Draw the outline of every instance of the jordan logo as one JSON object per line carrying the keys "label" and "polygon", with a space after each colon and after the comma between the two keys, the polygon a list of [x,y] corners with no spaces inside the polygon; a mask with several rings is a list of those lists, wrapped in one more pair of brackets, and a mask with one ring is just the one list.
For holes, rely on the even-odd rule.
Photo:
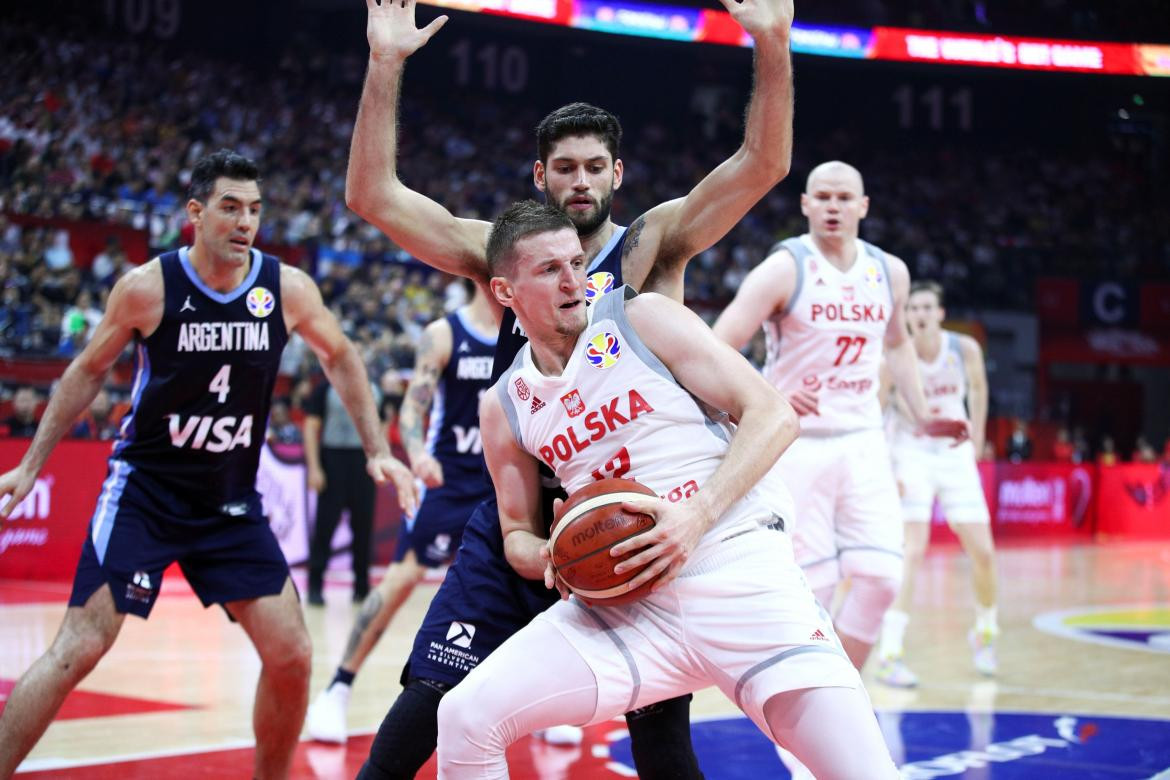
{"label": "jordan logo", "polygon": [[180,310],[180,313],[188,311],[196,312],[196,309],[191,302],[189,294],[185,300]]}

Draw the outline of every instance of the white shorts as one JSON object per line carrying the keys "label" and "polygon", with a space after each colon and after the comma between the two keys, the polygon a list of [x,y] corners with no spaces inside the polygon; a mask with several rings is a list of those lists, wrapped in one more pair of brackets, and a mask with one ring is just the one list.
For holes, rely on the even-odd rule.
{"label": "white shorts", "polygon": [[596,676],[598,695],[596,709],[590,723],[601,722],[631,710],[715,684],[767,734],[763,705],[778,692],[817,687],[859,687],[860,677],[843,652],[827,614],[819,606],[792,557],[789,541],[782,532],[760,528],[741,533],[728,540],[703,544],[681,576],[657,593],[625,606],[588,608],[576,599],[558,602],[535,619],[550,622],[580,654]]}
{"label": "white shorts", "polygon": [[852,575],[900,579],[902,575],[903,526],[901,509],[884,433],[880,428],[832,436],[805,435],[797,439],[781,457],[775,468],[793,495],[796,511],[793,545],[797,561],[814,590],[829,587],[844,577]]}
{"label": "white shorts", "polygon": [[967,441],[954,448],[948,445],[935,448],[900,444],[896,438],[891,449],[894,470],[901,496],[904,517],[907,522],[930,522],[936,496],[948,524],[989,523],[990,518],[976,462],[973,444]]}

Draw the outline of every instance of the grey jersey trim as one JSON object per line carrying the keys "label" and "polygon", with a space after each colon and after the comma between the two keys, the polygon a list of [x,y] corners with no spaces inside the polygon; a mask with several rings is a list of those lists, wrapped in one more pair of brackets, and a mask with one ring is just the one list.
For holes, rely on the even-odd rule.
{"label": "grey jersey trim", "polygon": [[615,645],[627,664],[631,675],[631,695],[625,711],[630,711],[634,709],[640,694],[641,683],[640,672],[633,655],[629,647],[615,629],[610,626],[596,610],[588,607],[575,597],[570,602],[587,614]]}
{"label": "grey jersey trim", "polygon": [[523,447],[523,442],[516,408],[508,394],[508,388],[512,376],[522,367],[524,354],[528,348],[526,344],[517,354],[509,368],[502,374],[495,387],[498,397],[516,442]]}
{"label": "grey jersey trim", "polygon": [[757,664],[750,669],[737,681],[734,693],[735,703],[740,709],[744,709],[742,698],[743,690],[751,679],[774,665],[794,656],[810,653],[827,653],[843,657],[843,652],[834,647],[814,645],[805,645],[786,650]]}
{"label": "grey jersey trim", "polygon": [[794,258],[796,270],[796,280],[793,292],[782,312],[782,316],[790,313],[803,288],[805,259],[813,253],[799,237],[793,237],[775,244],[769,254],[770,255],[781,249],[787,250]]}

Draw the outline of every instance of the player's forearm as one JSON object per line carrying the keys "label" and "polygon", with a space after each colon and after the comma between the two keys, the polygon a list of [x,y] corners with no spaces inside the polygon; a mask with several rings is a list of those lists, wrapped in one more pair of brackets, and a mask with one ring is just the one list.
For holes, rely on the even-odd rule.
{"label": "player's forearm", "polygon": [[548,541],[527,530],[516,529],[507,533],[504,539],[505,556],[509,564],[518,574],[526,579],[537,580],[543,580],[546,565],[546,561],[542,558],[540,552]]}
{"label": "player's forearm", "polygon": [[792,407],[777,394],[771,392],[758,401],[744,407],[727,451],[721,463],[694,497],[702,506],[709,525],[743,497],[772,467],[783,453],[799,435],[799,420]]}
{"label": "player's forearm", "polygon": [[350,209],[368,219],[380,212],[398,182],[396,166],[398,101],[405,59],[396,57],[371,57],[369,63],[351,143],[346,182],[346,204]]}
{"label": "player's forearm", "polygon": [[339,395],[357,430],[366,456],[371,458],[390,454],[388,442],[381,435],[380,417],[376,407],[365,367],[353,345],[347,341],[344,346],[332,360],[322,362],[322,366],[331,384]]}
{"label": "player's forearm", "polygon": [[56,444],[68,433],[78,416],[87,408],[104,384],[106,372],[97,373],[87,369],[78,361],[73,361],[66,370],[56,390],[52,395],[37,428],[36,434],[22,461],[22,465],[36,473],[40,471]]}
{"label": "player's forearm", "polygon": [[305,460],[307,468],[311,471],[321,469],[320,446],[319,438],[321,427],[321,417],[309,416],[305,419],[303,440]]}
{"label": "player's forearm", "polygon": [[923,424],[930,416],[918,369],[916,352],[911,341],[907,339],[895,347],[887,347],[886,356],[887,366],[903,407],[915,424]]}
{"label": "player's forearm", "polygon": [[776,182],[788,175],[791,166],[793,141],[794,88],[788,34],[763,36],[757,41],[754,50],[754,85],[746,116],[743,149],[750,159],[752,166]]}
{"label": "player's forearm", "polygon": [[976,458],[982,457],[985,438],[988,407],[988,394],[986,385],[972,384],[968,389],[968,409],[971,420],[971,438],[976,450]]}
{"label": "player's forearm", "polygon": [[407,396],[403,403],[399,417],[399,430],[403,445],[412,465],[416,463],[419,457],[426,453],[423,425],[425,410],[419,408],[417,403],[411,399],[411,394],[408,390]]}

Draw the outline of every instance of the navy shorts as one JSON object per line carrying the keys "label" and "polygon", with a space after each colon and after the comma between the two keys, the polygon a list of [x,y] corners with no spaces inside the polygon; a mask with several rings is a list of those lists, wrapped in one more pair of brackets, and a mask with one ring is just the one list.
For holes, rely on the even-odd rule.
{"label": "navy shorts", "polygon": [[[405,518],[400,528],[394,561],[402,561],[408,549],[413,550],[418,563],[429,568],[435,568],[449,562],[459,548],[468,519],[479,505],[493,495],[491,489],[486,485],[479,471],[467,478],[453,474],[451,480],[440,487],[423,489],[420,504],[414,516]],[[482,490],[473,489],[477,484]]]}
{"label": "navy shorts", "polygon": [[505,559],[496,501],[492,497],[478,506],[466,523],[462,544],[431,604],[417,635],[402,681],[404,685],[411,678],[432,679],[453,686],[509,637],[558,600],[558,591],[545,588],[543,581],[526,580],[516,573]]}
{"label": "navy shorts", "polygon": [[289,567],[263,513],[259,493],[232,504],[232,516],[184,499],[125,461],[113,459],[93,516],[76,573],[69,606],[83,606],[104,583],[109,585],[118,612],[147,617],[160,591],[163,572],[175,560],[204,606],[281,593],[289,576]]}

